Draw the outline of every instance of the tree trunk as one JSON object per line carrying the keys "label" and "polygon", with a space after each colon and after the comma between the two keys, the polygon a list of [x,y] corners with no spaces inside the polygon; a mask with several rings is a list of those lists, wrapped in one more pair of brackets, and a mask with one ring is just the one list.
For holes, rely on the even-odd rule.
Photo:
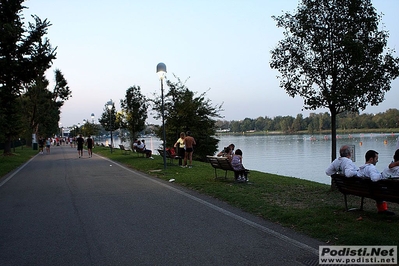
{"label": "tree trunk", "polygon": [[3,155],[11,155],[11,136],[7,136],[4,143],[4,148]]}
{"label": "tree trunk", "polygon": [[[337,141],[336,136],[336,127],[337,129],[336,120],[336,115],[337,115],[335,110],[330,110],[331,114],[331,141],[332,145],[331,150],[331,162],[335,160],[336,158],[336,145]],[[334,183],[332,179],[331,180],[331,190],[335,190],[336,189],[336,185]]]}

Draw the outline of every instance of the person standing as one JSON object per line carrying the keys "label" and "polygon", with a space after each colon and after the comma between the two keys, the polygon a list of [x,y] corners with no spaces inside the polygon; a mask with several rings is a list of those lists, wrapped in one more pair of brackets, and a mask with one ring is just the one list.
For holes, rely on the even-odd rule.
{"label": "person standing", "polygon": [[192,164],[193,146],[197,144],[196,143],[195,139],[191,136],[191,132],[189,131],[187,131],[186,136],[184,140],[185,150],[184,165],[181,167],[187,167],[187,163],[189,160],[189,164],[188,167],[191,168],[192,168]]}
{"label": "person standing", "polygon": [[92,156],[92,149],[94,146],[94,142],[90,135],[89,135],[87,140],[86,140],[88,152],[89,158],[93,157]]}
{"label": "person standing", "polygon": [[78,138],[76,139],[77,145],[77,147],[79,158],[83,157],[83,150],[84,140],[81,134],[80,134]]}
{"label": "person standing", "polygon": [[[378,152],[377,152],[373,150],[368,150],[365,155],[365,160],[366,160],[365,164],[359,167],[359,170],[357,176],[360,177],[365,178],[369,178],[374,182],[378,181],[378,180],[382,179],[382,176],[375,166],[378,161]],[[395,215],[395,213],[390,211],[388,211],[388,207],[387,202],[386,202],[382,200],[376,200],[377,209],[379,214],[391,215]]]}
{"label": "person standing", "polygon": [[187,135],[183,132],[180,133],[180,138],[178,139],[174,145],[174,147],[178,149],[177,154],[178,152],[179,160],[179,166],[182,166],[182,160],[185,156],[185,149],[184,140],[186,136]]}

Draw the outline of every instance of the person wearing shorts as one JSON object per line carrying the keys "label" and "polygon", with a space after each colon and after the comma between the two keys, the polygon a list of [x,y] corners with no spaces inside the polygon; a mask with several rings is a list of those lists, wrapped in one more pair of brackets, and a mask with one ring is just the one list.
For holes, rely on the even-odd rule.
{"label": "person wearing shorts", "polygon": [[185,149],[185,153],[184,162],[182,167],[187,167],[187,162],[189,162],[188,168],[192,168],[192,160],[193,150],[193,146],[196,145],[195,139],[191,136],[191,132],[189,131],[187,131],[186,136],[184,140]]}
{"label": "person wearing shorts", "polygon": [[83,157],[83,150],[84,140],[81,134],[80,134],[78,138],[76,139],[77,143],[77,149],[79,157],[79,158]]}

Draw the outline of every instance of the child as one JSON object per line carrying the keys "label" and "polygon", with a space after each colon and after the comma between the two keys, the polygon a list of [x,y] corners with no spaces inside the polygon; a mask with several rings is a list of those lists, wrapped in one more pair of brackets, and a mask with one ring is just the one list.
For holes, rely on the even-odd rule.
{"label": "child", "polygon": [[249,170],[245,169],[245,168],[242,163],[242,151],[239,149],[237,149],[234,154],[232,154],[231,164],[233,168],[238,175],[236,178],[238,182],[248,182],[248,178],[247,176],[249,172]]}

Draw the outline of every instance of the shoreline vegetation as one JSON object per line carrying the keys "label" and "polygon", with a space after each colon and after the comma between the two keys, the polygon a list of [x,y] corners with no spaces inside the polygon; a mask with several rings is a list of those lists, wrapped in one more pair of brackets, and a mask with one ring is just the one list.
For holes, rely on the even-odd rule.
{"label": "shoreline vegetation", "polygon": [[[191,169],[178,167],[176,160],[172,165],[169,161],[167,169],[163,171],[163,160],[161,156],[154,154],[154,160],[147,160],[134,154],[124,155],[117,149],[111,154],[109,148],[103,147],[95,147],[94,153],[118,162],[128,167],[166,181],[173,178],[176,184],[199,192],[224,201],[247,212],[309,236],[331,245],[399,245],[399,241],[397,236],[399,219],[399,204],[388,203],[389,209],[397,214],[391,217],[379,215],[376,211],[375,201],[365,198],[364,211],[345,211],[343,196],[340,192],[332,190],[330,186],[306,180],[255,171],[251,171],[249,178],[250,183],[234,183],[232,172],[228,174],[228,179],[214,179],[214,170],[209,163],[195,161]],[[37,150],[26,147],[15,149],[14,156],[6,156],[0,157],[0,183],[11,172],[37,154]],[[360,203],[360,197],[348,196],[349,207],[358,207]]]}
{"label": "shoreline vegetation", "polygon": [[[216,135],[255,135],[310,135],[324,135],[331,136],[331,130],[325,130],[310,132],[306,130],[302,130],[304,131],[289,132],[277,131],[256,131],[234,132],[217,132]],[[399,133],[399,128],[384,128],[380,129],[357,129],[337,130],[337,135],[355,134],[362,133],[366,134],[371,133],[385,133],[383,134]]]}

